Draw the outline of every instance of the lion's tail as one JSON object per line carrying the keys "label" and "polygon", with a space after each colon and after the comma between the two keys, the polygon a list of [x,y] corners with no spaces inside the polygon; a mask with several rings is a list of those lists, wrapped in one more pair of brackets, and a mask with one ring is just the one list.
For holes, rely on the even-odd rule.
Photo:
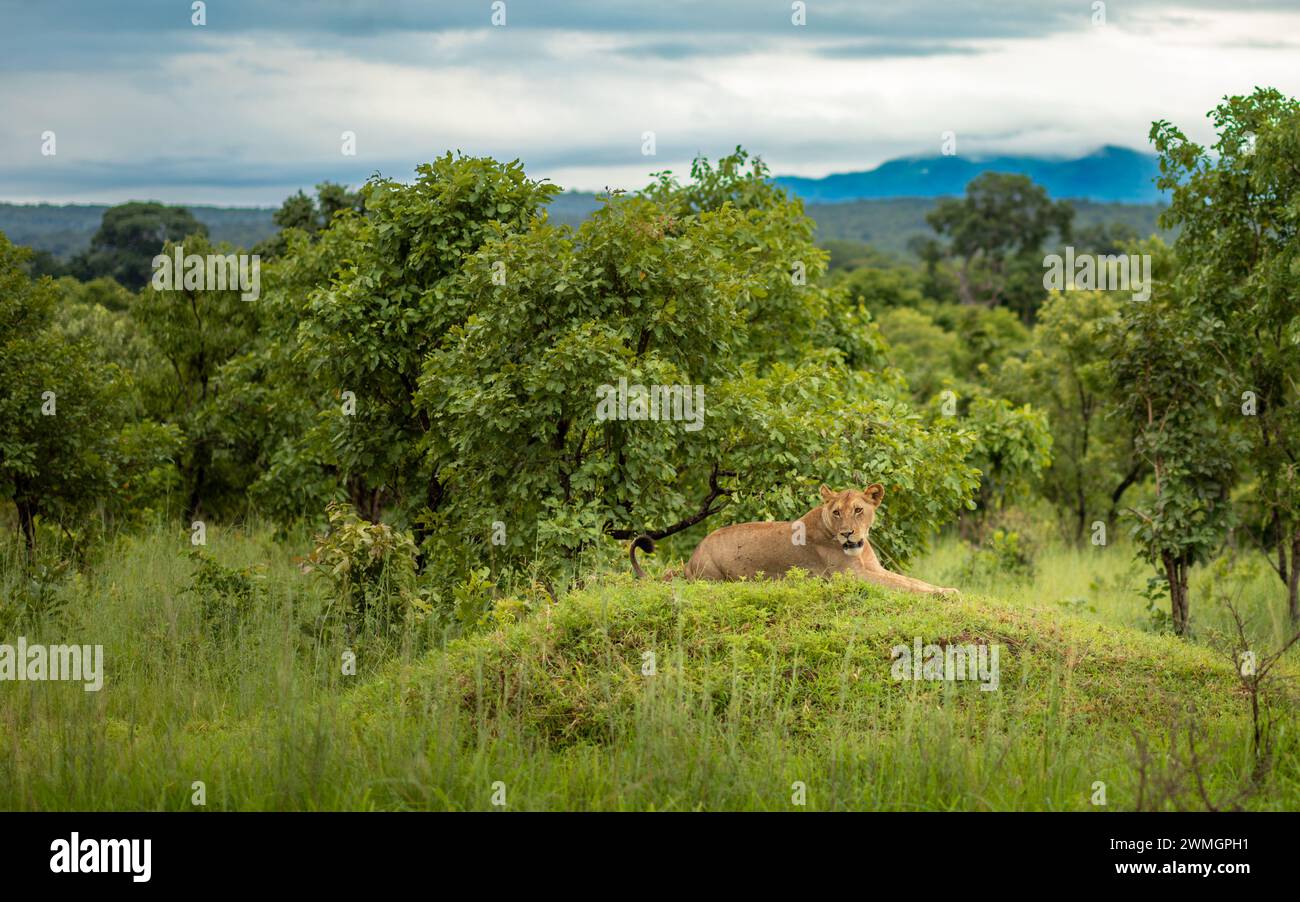
{"label": "lion's tail", "polygon": [[631,544],[629,551],[630,562],[637,579],[643,579],[646,575],[640,566],[636,554],[638,547],[649,555],[655,552],[655,544],[653,539],[648,535],[642,534],[634,539]]}

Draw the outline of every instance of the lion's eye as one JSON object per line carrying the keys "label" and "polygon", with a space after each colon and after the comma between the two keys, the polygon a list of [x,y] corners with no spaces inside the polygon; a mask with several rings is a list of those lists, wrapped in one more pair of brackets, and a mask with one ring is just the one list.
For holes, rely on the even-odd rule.
{"label": "lion's eye", "polygon": [[861,508],[855,508],[854,512],[856,516],[857,515],[861,515],[863,511]]}
{"label": "lion's eye", "polygon": [[841,516],[840,511],[836,510],[837,511],[833,511],[833,513],[834,517],[838,518]]}

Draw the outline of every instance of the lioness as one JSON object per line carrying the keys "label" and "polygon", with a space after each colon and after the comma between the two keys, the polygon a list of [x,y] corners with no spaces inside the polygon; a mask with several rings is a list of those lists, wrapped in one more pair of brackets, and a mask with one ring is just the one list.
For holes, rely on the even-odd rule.
{"label": "lioness", "polygon": [[[879,585],[922,593],[957,595],[957,589],[940,587],[884,569],[867,539],[885,490],[878,482],[861,491],[850,489],[836,493],[823,484],[820,488],[823,503],[796,521],[755,522],[726,526],[711,533],[699,543],[684,570],[687,579],[732,580],[765,576],[779,578],[794,566],[821,577],[842,571]],[[629,553],[632,566],[638,578],[645,577],[635,555],[638,547],[649,553],[654,551],[654,541],[644,534],[633,541]]]}

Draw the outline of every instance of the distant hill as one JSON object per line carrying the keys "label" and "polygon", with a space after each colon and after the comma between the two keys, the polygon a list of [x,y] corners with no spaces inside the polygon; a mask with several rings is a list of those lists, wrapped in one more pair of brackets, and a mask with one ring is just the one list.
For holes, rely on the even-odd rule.
{"label": "distant hill", "polygon": [[[1140,235],[1163,234],[1155,225],[1162,197],[1150,182],[1157,172],[1156,157],[1119,147],[1104,147],[1095,153],[1075,160],[1053,160],[1029,157],[999,157],[980,160],[944,156],[893,160],[871,171],[833,175],[820,179],[780,176],[774,180],[805,201],[806,209],[818,225],[819,239],[867,242],[890,253],[905,254],[908,240],[916,234],[932,234],[924,218],[938,196],[962,195],[969,180],[984,171],[1022,172],[1044,186],[1053,197],[1076,199],[1076,226],[1081,228],[1101,222],[1122,221],[1132,226]],[[49,251],[63,260],[88,247],[107,205],[20,205],[0,203],[0,228],[13,242]],[[213,240],[247,248],[275,233],[274,208],[193,206],[187,208],[208,227]],[[594,193],[570,191],[558,195],[548,207],[553,222],[577,226],[600,205]]]}
{"label": "distant hill", "polygon": [[[916,235],[931,236],[935,234],[924,218],[935,205],[937,199],[926,197],[900,197],[857,200],[832,203],[805,203],[805,210],[817,224],[817,241],[851,241],[869,244],[878,249],[904,258],[912,257],[907,244]],[[1076,230],[1099,224],[1121,222],[1131,227],[1141,237],[1157,234],[1169,242],[1175,233],[1159,228],[1156,220],[1164,208],[1164,204],[1102,203],[1087,200],[1074,200]],[[553,201],[550,210],[552,221],[577,226],[599,205],[594,194],[566,192]]]}
{"label": "distant hill", "polygon": [[[916,235],[931,236],[935,234],[924,218],[935,205],[936,198],[884,198],[825,204],[805,203],[805,210],[817,224],[818,242],[835,240],[867,243],[880,250],[905,257],[912,256],[906,245]],[[1086,200],[1073,200],[1075,231],[1099,224],[1120,222],[1131,226],[1140,237],[1158,235],[1170,242],[1175,233],[1159,228],[1157,218],[1166,206],[1162,204],[1099,203]]]}
{"label": "distant hill", "polygon": [[[18,204],[0,203],[0,229],[14,243],[48,251],[61,259],[65,259],[87,248],[109,205],[86,205]],[[186,207],[198,220],[206,225],[213,240],[248,248],[279,230],[271,220],[276,208],[244,207],[221,207],[193,205]]]}
{"label": "distant hill", "polygon": [[554,198],[548,206],[548,215],[553,222],[576,227],[601,205],[594,193],[573,191],[565,191]]}
{"label": "distant hill", "polygon": [[980,159],[957,156],[914,157],[889,161],[872,170],[831,175],[823,178],[780,176],[774,180],[808,202],[827,203],[880,198],[928,198],[962,194],[969,181],[986,170],[1028,175],[1054,198],[1075,198],[1095,201],[1148,204],[1160,201],[1162,197],[1153,182],[1159,171],[1156,156],[1116,146],[1106,146],[1091,154],[1074,160],[1003,156]]}
{"label": "distant hill", "polygon": [[[0,229],[13,243],[51,252],[56,257],[65,260],[87,248],[109,206],[100,204],[16,204],[0,202]],[[210,237],[219,243],[224,241],[239,247],[249,248],[279,231],[272,218],[277,208],[183,205],[208,228]],[[552,219],[558,223],[577,226],[599,206],[595,194],[586,192],[564,192],[553,200],[549,208]]]}

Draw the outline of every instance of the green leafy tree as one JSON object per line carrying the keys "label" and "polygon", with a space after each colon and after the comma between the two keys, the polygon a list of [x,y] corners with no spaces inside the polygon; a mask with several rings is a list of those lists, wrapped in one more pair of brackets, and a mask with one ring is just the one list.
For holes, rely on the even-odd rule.
{"label": "green leafy tree", "polygon": [[954,395],[965,394],[964,386],[958,384],[963,351],[960,336],[939,326],[927,313],[908,307],[897,307],[886,310],[879,316],[878,324],[887,342],[888,358],[905,376],[914,398],[918,403],[926,403],[944,390],[953,391]]}
{"label": "green leafy tree", "polygon": [[[832,239],[820,241],[820,245],[830,254],[829,265],[830,271],[849,272],[862,268],[888,269],[895,268],[892,256],[863,241]],[[911,272],[903,268],[901,271]]]}
{"label": "green leafy tree", "polygon": [[94,508],[115,488],[120,448],[116,444],[123,417],[124,384],[117,366],[96,361],[90,340],[74,340],[59,330],[54,314],[60,291],[49,277],[33,281],[26,272],[26,249],[16,247],[0,232],[0,498],[12,501],[29,554],[35,549],[38,517],[46,518],[65,529],[76,529],[78,519]]}
{"label": "green leafy tree", "polygon": [[326,181],[317,185],[315,199],[300,191],[287,198],[273,216],[273,220],[282,231],[258,244],[255,251],[265,258],[270,259],[284,254],[288,248],[287,242],[290,231],[295,230],[302,232],[313,239],[329,227],[336,214],[345,211],[361,212],[365,208],[361,191],[350,191],[343,185]]}
{"label": "green leafy tree", "polygon": [[1025,495],[1051,461],[1053,437],[1045,413],[1027,404],[1016,406],[1006,399],[980,395],[971,399],[964,417],[966,427],[975,433],[976,439],[968,459],[981,475],[974,520],[982,525],[989,515],[1001,513],[1008,504]]}
{"label": "green leafy tree", "polygon": [[120,409],[114,413],[125,418],[114,447],[116,489],[101,506],[119,518],[138,520],[155,512],[166,514],[182,483],[176,463],[183,442],[179,425],[152,419],[161,399],[166,398],[173,374],[164,358],[125,305],[134,303],[136,297],[108,277],[82,284],[67,276],[56,283],[62,296],[55,310],[55,326],[65,342],[89,349],[92,365],[106,374],[114,374],[122,391],[113,396]]}
{"label": "green leafy tree", "polygon": [[106,210],[99,229],[92,238],[89,249],[76,257],[70,267],[72,274],[85,281],[101,277],[110,277],[132,291],[144,287],[150,280],[153,272],[152,261],[162,251],[163,245],[192,235],[205,237],[208,229],[185,208],[153,202],[129,202]]}
{"label": "green leafy tree", "polygon": [[820,284],[827,271],[828,254],[814,244],[815,223],[804,213],[802,202],[774,184],[764,163],[737,146],[735,151],[713,163],[701,156],[692,161],[690,182],[682,186],[670,172],[662,172],[640,195],[662,207],[662,227],[671,230],[677,220],[732,209],[736,216],[735,226],[717,239],[726,241],[714,251],[728,256],[742,283],[737,312],[747,326],[737,336],[744,344],[743,353],[762,362],[793,359],[831,344],[840,349],[858,366],[881,360],[882,342],[865,308],[841,290]]}
{"label": "green leafy tree", "polygon": [[82,282],[70,276],[65,276],[58,281],[68,303],[83,307],[91,307],[98,306],[116,314],[122,314],[128,311],[135,298],[135,294],[110,277],[100,277],[87,282]]}
{"label": "green leafy tree", "polygon": [[1029,331],[1011,311],[1005,308],[987,308],[976,306],[959,306],[948,304],[930,304],[926,308],[937,324],[960,338],[961,350],[957,363],[958,376],[968,381],[986,385],[990,382],[990,373],[996,370],[1004,360],[1026,354],[1031,343]]}
{"label": "green leafy tree", "polygon": [[1223,332],[1214,338],[1234,371],[1229,390],[1252,434],[1246,470],[1253,478],[1254,521],[1250,524],[1286,588],[1291,619],[1300,620],[1300,256],[1300,128],[1300,102],[1273,89],[1258,88],[1251,95],[1228,97],[1210,114],[1218,137],[1210,149],[1197,145],[1167,121],[1154,123],[1150,135],[1161,157],[1161,186],[1173,195],[1161,225],[1182,227],[1175,248],[1186,263],[1182,271],[1185,301],[1203,317],[1221,323]]}
{"label": "green leafy tree", "polygon": [[1113,255],[1127,253],[1129,247],[1143,238],[1134,226],[1126,222],[1111,221],[1097,223],[1074,230],[1072,242],[1078,254]]}
{"label": "green leafy tree", "polygon": [[1007,305],[1028,322],[1041,299],[1042,247],[1053,234],[1067,240],[1070,236],[1074,208],[1066,201],[1052,202],[1043,188],[1034,184],[1030,177],[1014,174],[986,172],[971,180],[962,199],[942,198],[926,218],[933,229],[948,241],[944,253],[957,261],[960,299],[963,304]]}
{"label": "green leafy tree", "polygon": [[[186,518],[206,512],[226,515],[243,504],[245,489],[253,477],[248,449],[220,428],[213,409],[224,388],[218,376],[223,364],[252,344],[260,325],[256,301],[243,301],[239,288],[183,288],[160,290],[152,284],[136,299],[131,312],[164,361],[170,376],[159,388],[150,411],[158,420],[176,424],[184,436],[184,446],[178,462],[182,476]],[[159,251],[169,257],[180,244],[187,255],[228,254],[231,249],[214,247],[206,238],[192,234],[176,244],[169,242]]]}
{"label": "green leafy tree", "polygon": [[33,249],[32,253],[27,262],[27,271],[31,278],[35,279],[46,275],[56,278],[67,276],[69,272],[68,264],[59,259],[53,252],[45,249]]}
{"label": "green leafy tree", "polygon": [[332,414],[327,423],[330,452],[360,509],[373,519],[386,507],[411,520],[424,508],[436,513],[444,498],[444,475],[427,463],[426,445],[445,441],[426,410],[413,403],[424,358],[440,349],[450,331],[476,313],[465,300],[439,290],[496,228],[525,229],[559,188],[527,179],[520,164],[447,154],[418,168],[412,185],[375,177],[362,190],[366,216],[342,219],[348,246],[331,246],[336,255],[328,282],[310,293],[298,319],[298,359],[317,382],[339,396],[350,391],[356,405],[351,416]]}
{"label": "green leafy tree", "polygon": [[904,374],[917,403],[927,403],[943,391],[951,391],[957,400],[986,394],[993,381],[991,376],[1003,362],[1025,353],[1029,344],[1028,332],[1014,315],[1005,309],[936,304],[927,300],[918,308],[903,306],[885,309],[878,317],[880,330],[887,342],[887,356]]}
{"label": "green leafy tree", "polygon": [[314,236],[299,228],[284,231],[285,253],[263,267],[262,295],[256,307],[261,319],[258,334],[251,346],[222,364],[217,378],[224,388],[213,406],[213,425],[255,459],[256,478],[249,487],[249,497],[260,510],[282,524],[302,519],[319,521],[330,501],[345,497],[372,520],[379,516],[375,493],[366,490],[362,478],[343,473],[333,449],[332,436],[342,423],[347,400],[300,344],[298,334],[312,293],[328,286],[339,268],[353,253],[366,222],[354,213],[346,213]]}
{"label": "green leafy tree", "polygon": [[888,309],[902,307],[916,308],[923,306],[924,299],[921,276],[910,267],[865,265],[841,274],[833,283],[845,290],[850,297],[863,303],[872,314],[877,315]]}
{"label": "green leafy tree", "polygon": [[1100,520],[1113,530],[1121,501],[1129,489],[1142,477],[1143,467],[1133,450],[1134,428],[1125,418],[1111,416],[1111,400],[1120,389],[1113,381],[1107,347],[1107,330],[1118,315],[1120,304],[1137,303],[1097,290],[1053,294],[1040,310],[1033,336],[1033,348],[1024,359],[1008,357],[996,373],[996,390],[1021,403],[1031,402],[1049,417],[1055,451],[1051,465],[1043,474],[1041,492],[1058,513],[1064,534],[1075,543],[1084,541],[1091,524]]}
{"label": "green leafy tree", "polygon": [[1136,429],[1136,451],[1151,474],[1154,491],[1150,501],[1130,510],[1137,521],[1134,532],[1145,557],[1156,566],[1168,584],[1173,627],[1179,635],[1186,634],[1190,620],[1189,574],[1192,566],[1207,559],[1221,544],[1233,518],[1228,496],[1234,477],[1234,464],[1247,449],[1244,430],[1225,419],[1222,407],[1225,386],[1233,381],[1221,339],[1224,323],[1190,306],[1172,287],[1157,281],[1149,301],[1124,303],[1106,346],[1115,384],[1120,387],[1116,400],[1118,412]]}

